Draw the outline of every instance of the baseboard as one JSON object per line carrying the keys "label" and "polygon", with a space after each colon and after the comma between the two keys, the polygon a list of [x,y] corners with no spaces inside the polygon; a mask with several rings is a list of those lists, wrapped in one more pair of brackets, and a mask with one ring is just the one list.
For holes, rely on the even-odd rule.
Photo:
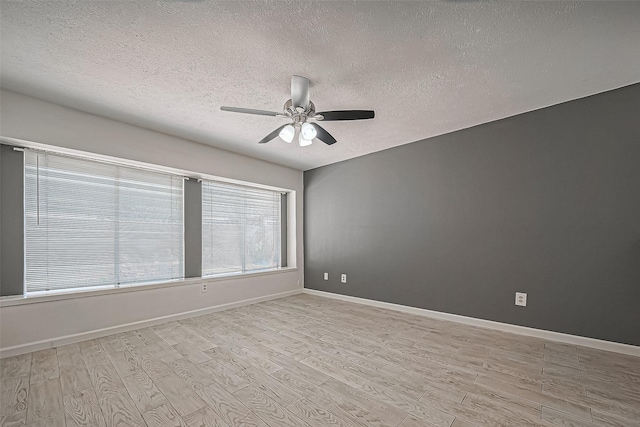
{"label": "baseboard", "polygon": [[286,297],[302,293],[301,288],[296,290],[238,301],[234,302],[160,317],[95,330],[34,342],[19,345],[0,349],[0,359],[3,358],[31,352],[60,346],[120,333],[164,323],[207,314],[262,302]]}
{"label": "baseboard", "polygon": [[421,316],[450,321],[512,333],[545,339],[565,343],[636,356],[640,356],[640,346],[631,345],[596,339],[550,331],[492,321],[447,313],[390,303],[310,289],[304,289],[304,293],[329,298],[377,307]]}

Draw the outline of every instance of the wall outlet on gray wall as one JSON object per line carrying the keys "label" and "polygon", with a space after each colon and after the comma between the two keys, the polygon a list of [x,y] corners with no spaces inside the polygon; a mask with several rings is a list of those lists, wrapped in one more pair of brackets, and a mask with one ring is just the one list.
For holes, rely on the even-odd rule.
{"label": "wall outlet on gray wall", "polygon": [[515,304],[518,306],[526,306],[527,302],[527,294],[525,293],[516,292]]}
{"label": "wall outlet on gray wall", "polygon": [[327,272],[325,272],[324,275],[324,279],[325,281],[329,279],[329,276]]}
{"label": "wall outlet on gray wall", "polygon": [[347,281],[347,279],[346,274],[341,274],[341,283],[346,283]]}

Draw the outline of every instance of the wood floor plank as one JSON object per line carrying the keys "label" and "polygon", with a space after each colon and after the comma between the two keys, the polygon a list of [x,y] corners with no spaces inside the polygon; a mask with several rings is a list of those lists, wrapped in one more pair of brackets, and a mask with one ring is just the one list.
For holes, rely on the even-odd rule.
{"label": "wood floor plank", "polygon": [[84,364],[84,360],[80,351],[78,343],[71,344],[57,347],[56,350],[58,362],[59,367],[62,368],[64,366],[76,365],[81,363]]}
{"label": "wood floor plank", "polygon": [[640,388],[636,391],[628,390],[613,387],[609,388],[589,386],[586,387],[587,396],[603,400],[614,401],[631,406],[637,405],[640,401]]}
{"label": "wood floor plank", "polygon": [[18,412],[24,412],[27,408],[27,402],[29,390],[29,377],[27,376],[20,377],[6,380],[0,382],[0,416],[12,414]]}
{"label": "wood floor plank", "polygon": [[541,412],[528,406],[520,407],[514,402],[510,402],[502,400],[494,400],[486,398],[469,393],[465,398],[460,406],[453,407],[453,412],[455,416],[461,415],[464,419],[466,414],[470,414],[464,412],[464,408],[468,408],[474,411],[472,421],[477,422],[477,414],[486,414],[493,424],[520,425],[530,425],[551,426],[551,423],[541,419]]}
{"label": "wood floor plank", "polygon": [[542,418],[555,424],[559,424],[564,426],[579,427],[590,427],[594,424],[590,421],[586,421],[562,412],[546,407],[542,407]]}
{"label": "wood floor plank", "polygon": [[165,404],[144,413],[142,415],[148,427],[188,427],[187,425],[174,408],[167,404]]}
{"label": "wood floor plank", "polygon": [[479,389],[468,393],[461,405],[478,408],[489,408],[503,410],[508,409],[512,411],[526,415],[532,418],[540,418],[542,405],[528,401],[496,391],[488,389]]}
{"label": "wood floor plank", "polygon": [[33,352],[31,371],[30,380],[30,384],[59,377],[59,369],[57,357],[57,353],[55,348],[54,348]]}
{"label": "wood floor plank", "polygon": [[[605,416],[620,417],[624,419],[640,420],[640,402],[635,405],[628,405],[620,402],[608,400],[603,400],[586,396],[572,396],[567,398],[569,399],[577,404],[591,408],[592,417],[595,417],[596,412]],[[559,396],[565,396],[563,393]]]}
{"label": "wood floor plank", "polygon": [[146,347],[147,344],[141,338],[135,331],[131,331],[126,333],[118,335],[120,339],[124,345],[125,349],[130,351],[136,349]]}
{"label": "wood floor plank", "polygon": [[64,405],[66,425],[70,427],[76,426],[81,427],[87,426],[104,427],[105,423],[97,398],[93,389],[89,389],[80,391],[64,397]]}
{"label": "wood floor plank", "polygon": [[617,427],[621,426],[628,427],[638,427],[640,424],[639,417],[629,418],[622,415],[608,413],[604,413],[597,411],[592,411],[592,416],[594,424],[605,426]]}
{"label": "wood floor plank", "polygon": [[107,427],[117,427],[121,426],[140,427],[144,427],[146,425],[142,417],[128,393],[124,392],[122,393],[109,395],[99,401],[105,421]]}
{"label": "wood floor plank", "polygon": [[398,427],[431,427],[431,424],[422,419],[419,418],[412,415],[408,415],[399,425]]}
{"label": "wood floor plank", "polygon": [[64,396],[92,387],[92,385],[87,368],[86,367],[82,358],[77,365],[66,365],[60,367],[60,380],[62,392]]}
{"label": "wood floor plank", "polygon": [[197,366],[185,358],[179,359],[169,362],[168,364],[175,374],[176,374],[194,390],[201,390],[215,382],[208,370],[203,367],[202,364]]}
{"label": "wood floor plank", "polygon": [[188,427],[230,427],[212,408],[208,407],[208,406],[195,412],[183,418]]}
{"label": "wood floor plank", "polygon": [[355,388],[359,388],[369,384],[368,380],[344,368],[339,367],[321,360],[314,356],[301,360],[300,363],[331,377],[336,380]]}
{"label": "wood floor plank", "polygon": [[591,419],[590,408],[569,401],[535,392],[528,389],[508,384],[491,378],[486,376],[479,376],[475,383],[503,393],[508,393],[514,396],[537,403],[544,406],[574,415],[580,418]]}
{"label": "wood floor plank", "polygon": [[296,401],[287,407],[288,410],[313,427],[321,427],[330,426],[347,427],[351,426],[346,421],[336,416],[331,412],[325,409],[308,399],[303,398]]}
{"label": "wood floor plank", "polygon": [[247,384],[251,383],[255,387],[262,391],[266,395],[284,407],[285,407],[300,399],[300,395],[286,386],[281,384],[273,378],[257,369],[253,368],[238,373],[239,376],[247,380]]}
{"label": "wood floor plank", "polygon": [[117,335],[110,335],[112,336],[103,337],[98,340],[102,346],[106,353],[110,355],[115,353],[120,352],[127,350],[127,346],[126,346],[124,341]]}
{"label": "wood floor plank", "polygon": [[134,331],[141,339],[144,343],[148,345],[162,340],[153,330],[152,328],[142,328],[144,329],[139,329],[135,331]]}
{"label": "wood floor plank", "polygon": [[40,419],[44,419],[55,414],[63,411],[63,403],[61,386],[58,377],[52,379],[44,380],[30,385],[27,407],[27,422],[31,422]]}
{"label": "wood floor plank", "polygon": [[210,378],[218,383],[228,391],[232,393],[248,385],[250,383],[246,379],[239,376],[230,369],[214,360],[210,360],[199,365],[198,364],[198,369],[207,373]]}
{"label": "wood floor plank", "polygon": [[379,401],[372,396],[359,389],[334,379],[330,379],[321,384],[331,392],[338,394],[347,401],[359,407],[372,414],[396,425],[400,423],[406,416],[407,412],[397,408],[392,405]]}
{"label": "wood floor plank", "polygon": [[55,414],[44,419],[30,423],[25,427],[64,427],[68,425],[71,426],[71,424],[67,424],[65,418],[65,412],[60,412]]}
{"label": "wood floor plank", "polygon": [[250,385],[234,393],[235,396],[248,407],[267,424],[273,426],[308,427],[309,425],[280,405],[257,388],[252,385]]}
{"label": "wood floor plank", "polygon": [[289,370],[304,379],[317,385],[324,383],[328,379],[332,377],[324,373],[310,367],[293,358],[286,356],[280,356],[272,361],[278,365]]}
{"label": "wood floor plank", "polygon": [[114,352],[108,355],[110,360],[120,377],[124,377],[133,373],[141,367],[138,362],[128,350]]}
{"label": "wood floor plank", "polygon": [[243,359],[235,354],[225,347],[220,346],[215,348],[205,351],[212,359],[225,366],[233,372],[237,372],[253,366]]}
{"label": "wood floor plank", "polygon": [[451,426],[452,427],[477,427],[477,426],[461,419],[457,418],[456,418]]}
{"label": "wood floor plank", "polygon": [[30,374],[32,359],[32,352],[27,354],[19,355],[0,359],[0,381],[3,381],[24,376],[29,376]]}
{"label": "wood floor plank", "polygon": [[153,379],[155,379],[169,374],[173,372],[170,367],[155,354],[146,352],[139,349],[132,349],[131,353],[138,363],[141,368]]}
{"label": "wood floor plank", "polygon": [[203,390],[196,392],[214,411],[219,416],[230,426],[243,425],[249,427],[256,427],[262,424],[262,420],[255,415],[251,411],[245,404],[238,400],[235,396],[216,384],[208,387]]}
{"label": "wood floor plank", "polygon": [[169,401],[171,405],[182,416],[190,414],[195,411],[205,407],[206,403],[196,394],[188,384],[175,374],[172,374],[159,378],[155,382],[157,387]]}
{"label": "wood floor plank", "polygon": [[274,379],[299,394],[300,396],[308,398],[322,406],[328,408],[332,407],[333,405],[342,401],[338,396],[330,393],[321,387],[299,376],[287,369],[284,368],[271,374]]}
{"label": "wood floor plank", "polygon": [[240,347],[231,347],[232,352],[234,353],[251,365],[261,370],[267,374],[269,374],[281,368],[282,367],[272,362],[268,359],[248,349]]}
{"label": "wood floor plank", "polygon": [[106,364],[92,366],[87,368],[88,370],[91,382],[98,398],[101,399],[110,395],[120,393],[125,390],[124,385],[112,364],[107,360]]}
{"label": "wood floor plank", "polygon": [[203,351],[208,350],[215,347],[216,345],[202,336],[195,332],[190,328],[186,327],[187,333],[185,336],[186,337],[186,341],[194,345],[199,349]]}
{"label": "wood floor plank", "polygon": [[333,407],[329,410],[332,414],[348,423],[350,425],[361,427],[387,427],[396,426],[398,423],[392,423],[381,418],[367,411],[361,407],[346,401]]}
{"label": "wood floor plank", "polygon": [[122,381],[138,410],[142,413],[149,411],[162,405],[168,404],[168,400],[166,398],[157,387],[151,378],[144,371],[139,371],[129,376],[123,377]]}
{"label": "wood floor plank", "polygon": [[185,341],[177,344],[172,347],[190,361],[195,364],[199,364],[207,361],[212,358],[197,347],[197,346],[189,342]]}
{"label": "wood floor plank", "polygon": [[150,344],[144,347],[132,349],[130,351],[134,356],[139,354],[143,354],[150,355],[160,360],[165,363],[172,360],[183,358],[183,356],[179,353],[171,346],[163,340]]}
{"label": "wood floor plank", "polygon": [[[380,402],[391,405],[404,413],[418,417],[428,422],[433,426],[449,427],[454,417],[431,404],[432,400],[418,401],[409,399],[392,389],[386,388],[373,384],[367,387],[363,387],[362,390]],[[437,400],[446,406],[450,402],[444,398],[438,397],[442,400]]]}
{"label": "wood floor plank", "polygon": [[79,343],[80,351],[83,358],[85,362],[86,367],[89,368],[99,365],[106,364],[110,364],[109,358],[107,354],[104,350],[101,345],[98,341],[91,341],[90,340],[91,344],[85,343]]}
{"label": "wood floor plank", "polygon": [[433,401],[446,402],[461,403],[467,393],[466,388],[468,387],[455,384],[443,384],[434,380],[433,382],[425,384],[425,391],[418,401],[427,403]]}
{"label": "wood floor plank", "polygon": [[[9,414],[4,415],[0,415],[0,426],[5,427],[12,427],[25,426],[26,420],[26,411],[22,411],[20,412],[16,412]],[[42,427],[46,426],[45,424],[41,424]],[[64,427],[64,425],[61,426]]]}

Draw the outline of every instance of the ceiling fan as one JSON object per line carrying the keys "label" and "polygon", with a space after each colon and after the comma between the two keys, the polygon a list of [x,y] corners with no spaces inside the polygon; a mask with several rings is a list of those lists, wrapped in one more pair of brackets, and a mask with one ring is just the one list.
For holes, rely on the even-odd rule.
{"label": "ceiling fan", "polygon": [[314,138],[317,138],[328,145],[334,144],[337,140],[323,128],[312,121],[337,121],[370,119],[374,118],[374,111],[368,110],[347,110],[316,112],[315,106],[309,97],[309,79],[295,75],[291,77],[291,99],[284,104],[283,113],[261,110],[222,106],[220,110],[231,112],[289,118],[292,122],[279,127],[258,142],[267,143],[278,136],[288,143],[292,142],[295,136],[299,134],[299,146],[305,146],[311,145]]}

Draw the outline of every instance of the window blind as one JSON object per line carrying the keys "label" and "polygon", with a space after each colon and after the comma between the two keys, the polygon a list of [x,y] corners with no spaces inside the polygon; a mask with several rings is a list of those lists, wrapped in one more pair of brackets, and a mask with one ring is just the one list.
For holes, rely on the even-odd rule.
{"label": "window blind", "polygon": [[281,194],[277,192],[208,181],[202,182],[202,275],[207,276],[221,274],[236,273],[277,268],[281,266],[281,223],[280,208]]}
{"label": "window blind", "polygon": [[25,155],[25,292],[30,292],[161,281],[183,277],[183,178],[159,173],[81,159],[28,151]]}

